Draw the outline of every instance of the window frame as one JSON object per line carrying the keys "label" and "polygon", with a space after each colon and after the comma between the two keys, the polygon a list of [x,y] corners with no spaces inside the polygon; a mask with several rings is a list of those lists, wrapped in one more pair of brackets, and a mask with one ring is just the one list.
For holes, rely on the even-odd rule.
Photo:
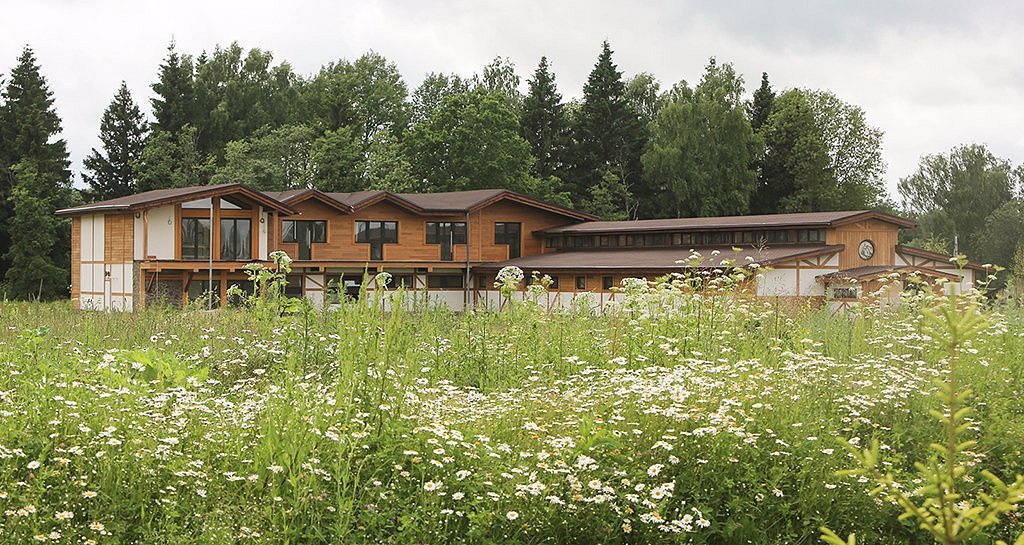
{"label": "window frame", "polygon": [[[219,222],[220,234],[219,239],[218,260],[241,261],[247,261],[252,259],[252,244],[253,240],[252,233],[253,223],[251,218],[227,217],[220,217]],[[226,240],[224,227],[227,222],[233,223],[235,233],[244,232],[236,226],[240,222],[244,222],[248,223],[248,229],[244,230],[248,232],[248,244],[238,244],[236,239],[236,255],[224,256],[224,245]]]}
{"label": "window frame", "polygon": [[[211,258],[212,253],[212,229],[213,225],[209,217],[181,217],[181,256],[182,260],[207,260]],[[186,244],[185,227],[187,222],[195,222],[199,223],[206,222],[210,234],[207,238],[208,245],[206,249],[207,255],[199,255],[200,248],[198,244],[198,237],[189,248],[193,250],[194,255],[186,255]]]}
{"label": "window frame", "polygon": [[[494,245],[504,245],[508,246],[508,259],[514,259],[522,256],[522,247],[523,241],[522,226],[522,222],[510,222],[506,221],[498,222],[494,222]],[[508,241],[509,234],[508,227],[513,225],[516,226],[516,239],[514,244]],[[501,231],[499,235],[499,224],[501,227]],[[513,253],[513,246],[516,248]]]}
{"label": "window frame", "polygon": [[[398,244],[399,236],[398,237],[399,222],[396,220],[355,220],[354,230],[355,244],[369,244],[369,260],[374,261],[384,261],[384,252],[383,248],[385,244]],[[377,236],[370,237],[370,234],[374,229],[375,223]],[[393,238],[388,236],[389,230],[393,234]]]}

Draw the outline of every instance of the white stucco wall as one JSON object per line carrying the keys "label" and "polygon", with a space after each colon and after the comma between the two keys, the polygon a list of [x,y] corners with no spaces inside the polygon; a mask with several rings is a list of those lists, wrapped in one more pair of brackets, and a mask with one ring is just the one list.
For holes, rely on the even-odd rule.
{"label": "white stucco wall", "polygon": [[179,227],[175,225],[174,205],[169,205],[150,209],[148,217],[148,254],[158,259],[174,259],[175,255],[174,243],[175,239],[175,230]]}
{"label": "white stucco wall", "polygon": [[797,275],[795,269],[776,269],[763,272],[757,282],[757,296],[793,296],[797,295]]}
{"label": "white stucco wall", "polygon": [[144,249],[144,236],[145,220],[142,212],[134,218],[133,229],[133,255],[135,260],[145,260]]}
{"label": "white stucco wall", "polygon": [[804,296],[825,296],[824,286],[816,277],[834,272],[837,269],[801,268],[799,274],[799,295]]}
{"label": "white stucco wall", "polygon": [[268,259],[268,236],[269,214],[260,207],[259,213],[258,240],[258,254],[255,258],[262,260]]}

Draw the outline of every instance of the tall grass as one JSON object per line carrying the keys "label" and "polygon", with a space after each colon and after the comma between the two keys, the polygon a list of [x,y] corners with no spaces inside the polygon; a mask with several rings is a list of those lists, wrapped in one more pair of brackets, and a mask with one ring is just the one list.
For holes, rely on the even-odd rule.
{"label": "tall grass", "polygon": [[[927,413],[941,367],[929,356],[936,347],[911,304],[898,313],[805,311],[791,318],[766,302],[704,296],[667,304],[656,295],[628,300],[621,311],[597,316],[584,309],[551,314],[528,304],[508,305],[503,312],[459,314],[420,306],[347,304],[332,313],[303,308],[275,317],[237,310],[177,312],[152,309],[132,314],[77,312],[62,304],[2,304],[0,319],[0,542],[135,543],[812,543],[820,526],[853,530],[864,543],[926,543],[911,525],[895,520],[900,510],[862,493],[872,485],[859,477],[835,477],[853,462],[836,438],[881,442],[889,472],[905,478],[914,470],[910,462],[941,429]],[[974,388],[978,442],[975,462],[1006,476],[1024,473],[1022,312],[1003,309],[960,356],[959,377]],[[1024,526],[1012,516],[984,537],[1006,539]]]}

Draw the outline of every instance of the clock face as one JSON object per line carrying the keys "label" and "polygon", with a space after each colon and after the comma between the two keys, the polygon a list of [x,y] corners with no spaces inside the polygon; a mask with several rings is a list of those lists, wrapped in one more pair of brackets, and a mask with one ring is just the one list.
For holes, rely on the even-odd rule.
{"label": "clock face", "polygon": [[860,243],[858,250],[858,254],[862,259],[867,260],[871,259],[873,257],[875,249],[873,243],[869,240],[865,240]]}

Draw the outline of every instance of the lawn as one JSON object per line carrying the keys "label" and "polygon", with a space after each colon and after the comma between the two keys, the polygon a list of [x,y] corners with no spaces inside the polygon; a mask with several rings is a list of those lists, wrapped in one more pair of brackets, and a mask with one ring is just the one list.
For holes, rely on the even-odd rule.
{"label": "lawn", "polygon": [[[879,440],[882,463],[911,494],[923,493],[912,462],[930,457],[929,443],[942,440],[943,428],[928,410],[939,406],[933,394],[950,369],[937,337],[925,333],[921,310],[929,302],[906,303],[899,312],[864,309],[836,317],[817,309],[785,314],[773,302],[687,294],[666,305],[664,295],[651,293],[602,316],[583,309],[550,313],[524,302],[498,312],[460,314],[413,305],[346,304],[334,311],[148,310],[132,314],[79,312],[64,304],[0,303],[0,543],[396,543],[744,543],[767,544],[818,543],[823,524],[843,535],[856,531],[859,543],[932,543],[931,537],[897,517],[903,509],[868,494],[875,482],[865,475],[835,475],[858,464],[841,441],[864,447]],[[982,486],[981,467],[1009,480],[1024,472],[1024,327],[1024,311],[1000,307],[957,356],[958,380],[973,387],[968,435],[977,440],[961,460],[969,469],[959,483],[970,496]],[[1020,514],[1010,513],[973,542],[1009,541],[1024,529]]]}

